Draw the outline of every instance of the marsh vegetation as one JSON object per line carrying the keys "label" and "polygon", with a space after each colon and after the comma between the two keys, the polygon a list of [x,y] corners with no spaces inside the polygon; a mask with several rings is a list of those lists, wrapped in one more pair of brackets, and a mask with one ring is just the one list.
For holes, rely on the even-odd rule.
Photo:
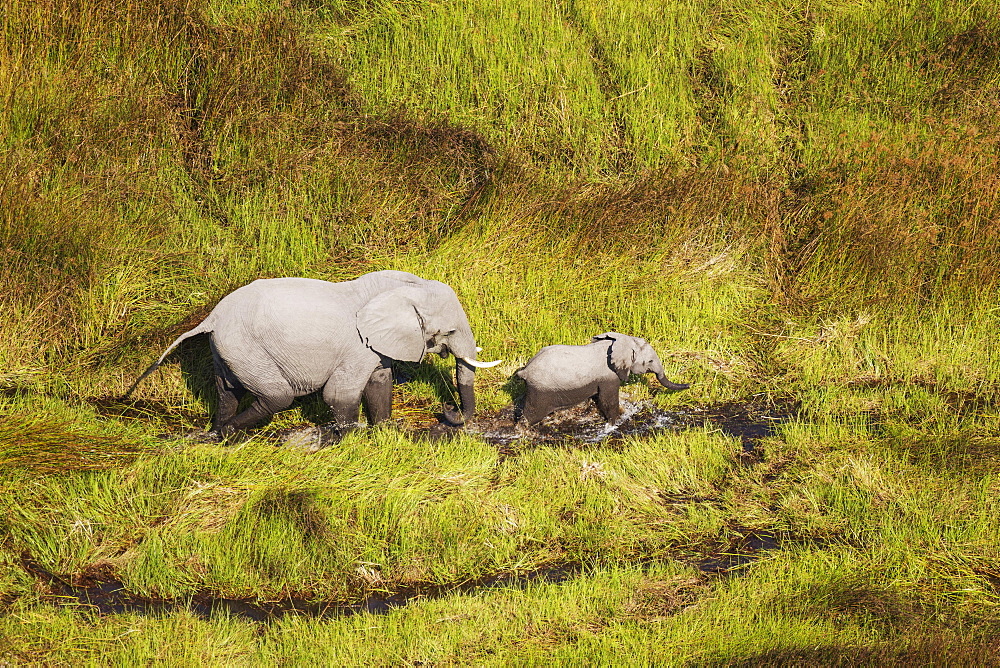
{"label": "marsh vegetation", "polygon": [[[0,661],[16,664],[270,664],[387,665],[552,663],[661,665],[992,664],[1000,635],[1000,253],[1000,10],[993,1],[879,0],[463,1],[9,0],[0,15],[0,584]],[[454,287],[487,358],[506,362],[476,376],[480,417],[464,431],[443,428],[433,414],[451,391],[443,361],[401,366],[394,391],[395,424],[355,432],[319,451],[288,437],[325,423],[322,403],[307,398],[245,438],[209,444],[185,436],[206,426],[214,404],[208,346],[191,340],[124,405],[116,399],[171,340],[203,318],[223,295],[257,278],[295,275],[341,281],[377,269],[402,269]],[[603,434],[593,407],[547,419],[531,438],[507,438],[514,371],[546,344],[582,344],[604,330],[642,335],[661,354],[668,377],[693,384],[682,393],[658,393],[636,376],[621,391],[635,411],[617,433]],[[374,600],[399,601],[387,614],[323,614]]]}

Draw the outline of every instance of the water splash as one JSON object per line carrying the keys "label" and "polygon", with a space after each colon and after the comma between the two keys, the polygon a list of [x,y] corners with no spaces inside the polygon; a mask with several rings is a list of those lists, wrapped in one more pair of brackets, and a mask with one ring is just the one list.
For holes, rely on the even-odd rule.
{"label": "water splash", "polygon": [[620,403],[622,411],[619,419],[615,424],[606,423],[590,436],[585,432],[581,434],[581,440],[590,443],[598,443],[616,434],[621,433],[621,430],[626,427],[633,417],[642,409],[649,406],[650,402],[635,403],[625,400]]}
{"label": "water splash", "polygon": [[519,441],[528,442],[552,442],[575,441],[590,444],[595,444],[618,439],[631,435],[653,434],[657,431],[677,429],[682,422],[678,413],[666,411],[657,407],[650,401],[634,402],[625,398],[621,402],[621,416],[615,424],[607,423],[596,410],[586,404],[558,411],[531,428],[515,422],[513,407],[508,407],[491,417],[477,420],[478,428],[472,427],[486,442],[505,447]]}
{"label": "water splash", "polygon": [[629,436],[655,436],[658,432],[679,430],[696,427],[709,423],[724,433],[741,441],[745,457],[752,459],[757,444],[761,439],[772,435],[779,424],[792,418],[798,410],[796,406],[782,403],[762,405],[753,402],[734,402],[714,405],[688,406],[674,410],[664,410],[648,400],[635,402],[623,397],[621,403],[622,415],[615,425],[607,424],[592,405],[586,403],[554,413],[531,428],[515,423],[513,406],[509,406],[492,415],[481,416],[468,429],[479,434],[486,441],[502,448],[519,443],[551,443],[573,441],[586,444],[614,442]]}

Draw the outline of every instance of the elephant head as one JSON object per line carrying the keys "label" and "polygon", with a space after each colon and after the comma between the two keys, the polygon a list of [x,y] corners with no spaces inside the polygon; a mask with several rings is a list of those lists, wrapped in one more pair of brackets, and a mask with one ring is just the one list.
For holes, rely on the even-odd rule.
{"label": "elephant head", "polygon": [[426,281],[420,284],[403,285],[379,294],[370,300],[357,314],[357,328],[363,342],[377,353],[393,360],[418,362],[428,353],[438,353],[443,359],[450,353],[456,357],[456,380],[460,401],[460,412],[444,406],[445,419],[454,424],[461,424],[470,419],[475,411],[475,400],[473,387],[474,369],[494,366],[501,361],[486,363],[476,361],[477,347],[467,317],[454,291],[446,284],[435,281]]}
{"label": "elephant head", "polygon": [[667,389],[676,390],[688,389],[690,385],[672,383],[667,379],[660,359],[649,343],[644,339],[614,332],[607,332],[593,337],[591,341],[611,340],[612,344],[609,349],[609,365],[623,383],[627,380],[630,374],[654,373],[659,383]]}

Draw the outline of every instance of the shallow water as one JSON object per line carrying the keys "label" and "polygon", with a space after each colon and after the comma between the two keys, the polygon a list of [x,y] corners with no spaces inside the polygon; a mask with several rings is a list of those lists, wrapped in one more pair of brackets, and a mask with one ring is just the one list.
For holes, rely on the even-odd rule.
{"label": "shallow water", "polygon": [[774,434],[777,425],[793,417],[795,410],[791,405],[759,406],[753,403],[732,403],[678,408],[674,410],[665,410],[648,401],[633,402],[624,397],[621,402],[622,415],[615,425],[607,424],[592,405],[586,403],[554,413],[535,426],[529,428],[516,424],[512,405],[494,414],[480,416],[467,430],[478,434],[487,442],[503,447],[519,442],[539,443],[574,441],[585,444],[614,442],[628,436],[654,435],[663,431],[677,431],[709,423],[741,441],[744,453],[751,454],[760,439]]}
{"label": "shallow water", "polygon": [[742,572],[743,567],[747,566],[762,557],[768,552],[781,549],[781,545],[778,539],[770,534],[756,534],[752,533],[745,536],[733,547],[723,552],[703,558],[694,563],[701,572],[711,575],[724,575]]}
{"label": "shallow water", "polygon": [[[598,443],[614,436],[635,433],[633,419],[643,410],[649,411],[649,407],[641,403],[621,401],[622,414],[616,425],[609,424],[594,410],[587,407],[575,407],[557,412],[533,427],[525,427],[516,423],[513,406],[503,409],[495,415],[480,417],[468,430],[479,435],[487,442],[498,445],[508,445],[516,441],[542,442],[571,439],[584,443]],[[665,418],[669,424],[670,418],[664,414]]]}

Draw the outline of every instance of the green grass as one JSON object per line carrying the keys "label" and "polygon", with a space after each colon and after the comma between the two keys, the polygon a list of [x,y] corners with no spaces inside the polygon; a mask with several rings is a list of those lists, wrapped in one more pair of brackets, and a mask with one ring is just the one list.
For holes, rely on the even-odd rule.
{"label": "green grass", "polygon": [[[844,1],[490,2],[380,1],[99,3],[86,0],[13,0],[0,16],[0,534],[0,660],[16,664],[418,664],[827,665],[832,663],[990,665],[1000,626],[996,490],[1000,433],[998,119],[1000,13],[993,3]],[[420,437],[447,388],[448,362],[423,363],[394,395],[402,426],[359,431],[319,453],[277,445],[284,430],[323,419],[318,401],[302,402],[247,438],[209,445],[183,436],[204,426],[213,406],[207,345],[190,345],[140,387],[131,406],[115,400],[161,350],[231,290],[259,277],[291,275],[341,281],[377,269],[404,269],[455,287],[486,357],[505,363],[476,377],[481,411],[491,417],[517,395],[511,374],[545,344],[582,342],[608,329],[642,335],[661,353],[671,379],[693,383],[686,393],[654,394],[642,381],[625,385],[629,396],[681,414],[732,402],[797,408],[749,453],[719,420],[608,443],[520,441],[499,449],[471,430],[450,440]],[[233,617],[108,615],[58,605],[24,563],[33,563],[69,583],[110,574],[137,596],[183,600],[194,595],[357,602],[370,593],[457,586],[494,575],[570,567],[566,582],[463,590],[420,599],[390,613],[326,619],[290,616],[261,625]],[[778,544],[727,575],[698,569],[763,537]]]}

